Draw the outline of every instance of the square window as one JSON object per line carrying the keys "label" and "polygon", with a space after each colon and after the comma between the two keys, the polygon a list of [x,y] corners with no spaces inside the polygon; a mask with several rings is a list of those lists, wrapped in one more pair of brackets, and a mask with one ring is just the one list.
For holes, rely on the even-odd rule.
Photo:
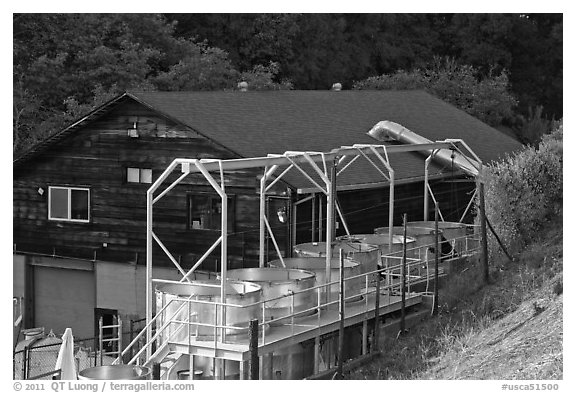
{"label": "square window", "polygon": [[72,189],[70,193],[70,207],[71,219],[76,220],[88,220],[88,190]]}
{"label": "square window", "polygon": [[49,220],[89,222],[89,189],[70,187],[49,187],[48,216]]}
{"label": "square window", "polygon": [[126,181],[129,183],[145,183],[149,184],[152,183],[152,170],[150,169],[136,168],[132,167],[128,167],[126,170]]}
{"label": "square window", "polygon": [[50,208],[51,218],[62,219],[68,219],[68,189],[62,188],[50,188]]}
{"label": "square window", "polygon": [[127,168],[127,182],[132,183],[139,183],[140,181],[140,169],[138,168]]}
{"label": "square window", "polygon": [[152,170],[150,169],[141,169],[140,172],[140,182],[142,183],[146,183],[151,184],[152,182]]}

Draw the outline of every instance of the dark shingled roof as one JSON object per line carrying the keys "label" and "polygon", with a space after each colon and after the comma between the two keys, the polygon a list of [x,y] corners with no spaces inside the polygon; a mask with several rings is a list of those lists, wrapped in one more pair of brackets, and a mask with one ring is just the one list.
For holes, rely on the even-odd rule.
{"label": "dark shingled roof", "polygon": [[[357,143],[380,144],[366,134],[378,121],[387,120],[398,123],[416,133],[433,141],[449,138],[463,139],[485,163],[501,158],[507,153],[519,149],[522,144],[449,104],[423,91],[413,90],[402,91],[362,90],[344,91],[287,91],[141,92],[129,92],[112,100],[66,129],[34,147],[14,162],[25,160],[105,112],[123,99],[130,97],[167,117],[186,125],[241,157],[255,157],[288,151],[316,151],[327,152],[338,147]],[[398,180],[423,176],[423,157],[415,153],[392,155],[390,159]],[[366,162],[351,167],[339,181],[339,185],[369,184],[382,181],[381,176]],[[285,179],[298,188],[310,186],[296,176]],[[450,169],[433,166],[431,173],[445,172]]]}
{"label": "dark shingled roof", "polygon": [[[379,143],[366,134],[378,121],[387,120],[395,122],[433,141],[449,138],[463,139],[485,163],[502,158],[505,154],[521,147],[519,142],[449,104],[423,91],[375,91],[317,91],[180,92],[130,92],[135,99],[185,124],[243,157],[265,156],[270,153],[282,153],[286,151],[319,151],[326,152],[338,147],[358,143]],[[397,179],[423,176],[424,160],[413,153],[390,156]],[[381,182],[382,178],[366,163],[350,167],[350,172],[339,181],[339,185]],[[431,172],[437,172],[442,168],[435,166]],[[291,178],[291,183],[301,183]]]}

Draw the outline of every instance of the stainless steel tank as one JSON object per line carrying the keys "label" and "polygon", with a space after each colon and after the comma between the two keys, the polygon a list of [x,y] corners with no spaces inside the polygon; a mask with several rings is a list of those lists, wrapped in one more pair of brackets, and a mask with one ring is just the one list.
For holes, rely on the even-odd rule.
{"label": "stainless steel tank", "polygon": [[[332,256],[338,258],[340,248],[344,253],[344,257],[357,263],[360,265],[360,274],[376,271],[379,263],[380,255],[379,249],[377,246],[364,243],[343,237],[338,237],[333,243],[332,252]],[[326,253],[326,242],[314,242],[312,243],[305,243],[299,244],[294,247],[295,254],[300,257],[325,257]],[[371,283],[375,282],[377,274],[369,276]]]}
{"label": "stainless steel tank", "polygon": [[[435,231],[433,228],[417,227],[408,227],[407,225],[406,232],[407,236],[415,239],[415,243],[406,246],[409,248],[414,248],[414,257],[425,261],[431,257],[427,249],[435,244]],[[393,235],[403,236],[404,232],[404,227],[400,226],[393,226],[392,231]],[[382,235],[388,235],[388,227],[375,228],[375,234]],[[442,235],[443,231],[439,229],[439,235]]]}
{"label": "stainless steel tank", "polygon": [[[350,242],[348,244],[359,243],[374,246],[380,249],[382,255],[386,255],[391,254],[399,256],[402,255],[404,240],[403,236],[393,234],[391,250],[389,246],[390,243],[388,234],[356,234],[358,235],[341,236],[338,240]],[[406,240],[407,256],[412,257],[414,254],[413,250],[415,246],[415,239],[409,236],[407,236]]]}
{"label": "stainless steel tank", "polygon": [[[326,269],[326,259],[321,257],[303,257],[301,258],[285,258],[284,261],[286,268],[298,269],[302,269],[313,272],[316,278],[316,285],[327,284]],[[345,281],[345,294],[349,301],[353,301],[359,299],[364,288],[364,281],[363,276]],[[338,283],[340,279],[339,267],[341,262],[336,258],[332,258],[330,268],[330,282],[336,283],[329,287],[332,300],[337,299],[340,291]],[[361,273],[361,269],[358,263],[346,259],[344,262],[344,278],[355,276]],[[282,267],[282,263],[279,259],[269,262],[270,267]]]}
{"label": "stainless steel tank", "polygon": [[[415,239],[415,247],[419,248],[425,246],[433,245],[435,241],[435,232],[434,228],[418,227],[408,227],[407,225],[406,232],[407,236]],[[392,231],[393,235],[403,236],[404,231],[404,227],[400,226],[393,226]],[[382,235],[387,235],[389,227],[379,227],[374,230],[375,234]],[[438,230],[440,235],[444,232],[440,229]]]}
{"label": "stainless steel tank", "polygon": [[[438,227],[442,232],[443,236],[453,244],[457,253],[461,253],[465,251],[466,247],[466,242],[467,228],[466,224],[454,222],[438,222]],[[415,221],[413,222],[408,222],[406,227],[413,228],[426,228],[435,229],[435,221]]]}
{"label": "stainless steel tank", "polygon": [[[172,320],[196,322],[213,325],[222,325],[222,307],[214,305],[221,301],[220,287],[210,287],[202,284],[217,285],[221,284],[219,280],[209,280],[205,281],[195,281],[191,283],[169,283],[157,285],[156,290],[157,311],[172,301],[160,319],[162,325],[168,321]],[[253,305],[262,299],[262,289],[260,285],[254,283],[238,281],[227,281],[225,302],[231,304],[226,306],[226,325],[241,328],[239,329],[225,329],[227,337],[231,340],[247,335],[250,320],[262,318],[259,305]],[[165,331],[164,337],[174,341],[182,341],[187,342],[187,325],[173,322]],[[193,339],[202,340],[213,339],[215,330],[212,326],[206,326],[190,325],[190,334]],[[188,302],[184,301],[189,298],[203,303]],[[217,329],[217,334],[221,335],[221,329]],[[231,305],[243,306],[237,307]]]}
{"label": "stainless steel tank", "polygon": [[[291,314],[292,302],[293,297],[294,312],[299,312],[315,307],[317,300],[317,294],[315,290],[302,291],[316,286],[316,275],[308,270],[273,267],[266,268],[249,268],[228,270],[228,278],[256,283],[262,287],[264,300],[276,299],[266,303],[266,314],[267,320],[271,320],[270,326],[275,326],[273,321]],[[264,355],[261,361],[261,366],[263,379],[281,379],[285,380],[302,379],[312,374],[314,369],[314,348],[313,343],[297,343],[275,350],[272,354]],[[315,311],[311,310],[295,318],[296,323]],[[290,324],[291,319],[285,318],[277,324]],[[294,296],[286,296],[293,292]]]}
{"label": "stainless steel tank", "polygon": [[[343,236],[342,239],[346,239],[350,243],[354,242],[367,244],[373,246],[378,247],[383,258],[382,266],[397,266],[401,265],[402,261],[404,241],[404,237],[399,235],[393,235],[392,240],[392,247],[390,247],[390,240],[388,234],[359,234],[357,235]],[[406,257],[416,259],[415,239],[411,237],[406,237]],[[418,269],[417,267],[412,265],[413,267],[408,270],[412,273],[417,273]],[[407,260],[407,263],[415,263],[411,260]],[[392,273],[398,273],[395,269]]]}
{"label": "stainless steel tank", "polygon": [[151,379],[151,369],[147,367],[131,365],[110,365],[108,366],[99,366],[85,369],[79,372],[78,379],[83,380],[144,380]]}
{"label": "stainless steel tank", "polygon": [[[278,319],[291,314],[291,308],[294,307],[293,312],[297,313],[312,308],[316,302],[316,294],[314,290],[303,291],[315,286],[315,274],[309,271],[298,269],[276,268],[271,267],[267,268],[246,268],[229,270],[227,274],[228,278],[236,280],[246,281],[258,284],[262,287],[263,295],[263,300],[275,299],[265,303],[266,321]],[[313,310],[299,315],[302,316],[312,314]],[[288,323],[290,320],[284,319],[279,323]],[[293,293],[294,295],[288,296]]]}

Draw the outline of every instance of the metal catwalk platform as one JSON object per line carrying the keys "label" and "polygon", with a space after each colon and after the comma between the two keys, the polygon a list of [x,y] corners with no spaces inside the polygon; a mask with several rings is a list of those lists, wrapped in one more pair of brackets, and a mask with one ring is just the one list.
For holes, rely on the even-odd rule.
{"label": "metal catwalk platform", "polygon": [[[322,335],[338,331],[340,318],[337,306],[328,310],[324,309],[317,313],[306,317],[294,318],[294,323],[287,323],[283,325],[260,329],[258,343],[258,354],[263,355],[284,348],[294,343],[313,339]],[[170,341],[168,345],[171,351],[187,354],[239,361],[248,361],[250,354],[249,349],[248,336],[244,335],[235,342],[224,343],[216,341],[206,341],[196,340],[192,337],[189,343],[187,338],[176,341]],[[363,296],[360,300],[345,303],[345,328],[375,318],[375,291]],[[379,316],[383,316],[401,309],[401,296],[392,296],[380,294]],[[410,307],[422,302],[422,294],[411,293],[406,295],[406,307]]]}

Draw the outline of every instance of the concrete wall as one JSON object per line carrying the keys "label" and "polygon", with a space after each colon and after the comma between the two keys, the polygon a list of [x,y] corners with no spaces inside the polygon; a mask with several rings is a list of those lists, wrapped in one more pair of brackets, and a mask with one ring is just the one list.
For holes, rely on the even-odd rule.
{"label": "concrete wall", "polygon": [[[109,262],[97,262],[95,265],[97,289],[96,303],[96,307],[101,308],[116,309],[120,315],[125,316],[131,319],[139,319],[145,317],[146,297],[146,267],[132,264]],[[160,279],[178,280],[182,277],[175,267],[174,269],[158,267],[160,268],[153,268],[153,277]]]}
{"label": "concrete wall", "polygon": [[[47,256],[37,256],[17,254],[13,254],[13,296],[25,298],[23,303],[28,305],[30,317],[28,321],[34,321],[34,317],[39,315],[41,310],[34,311],[35,305],[42,304],[43,309],[48,305],[61,306],[61,301],[56,299],[46,299],[51,296],[45,292],[42,299],[33,299],[36,289],[29,286],[45,284],[37,281],[40,277],[48,277],[47,272],[49,270],[50,285],[56,286],[66,286],[66,281],[70,279],[70,273],[74,271],[91,273],[93,278],[95,295],[85,302],[82,306],[87,314],[93,315],[96,308],[117,310],[124,322],[125,330],[129,330],[130,320],[145,318],[146,302],[146,266],[138,265],[131,263],[123,263],[81,260],[70,258],[55,258]],[[181,276],[176,268],[157,267],[153,269],[153,277],[159,279],[179,280]],[[34,272],[35,269],[38,277],[30,279],[26,272]],[[86,337],[94,336],[96,332],[83,332]],[[59,312],[63,319],[70,313]],[[37,325],[43,323],[36,318],[36,322],[28,322]],[[58,325],[73,322],[59,321]],[[27,328],[36,326],[23,326]]]}

